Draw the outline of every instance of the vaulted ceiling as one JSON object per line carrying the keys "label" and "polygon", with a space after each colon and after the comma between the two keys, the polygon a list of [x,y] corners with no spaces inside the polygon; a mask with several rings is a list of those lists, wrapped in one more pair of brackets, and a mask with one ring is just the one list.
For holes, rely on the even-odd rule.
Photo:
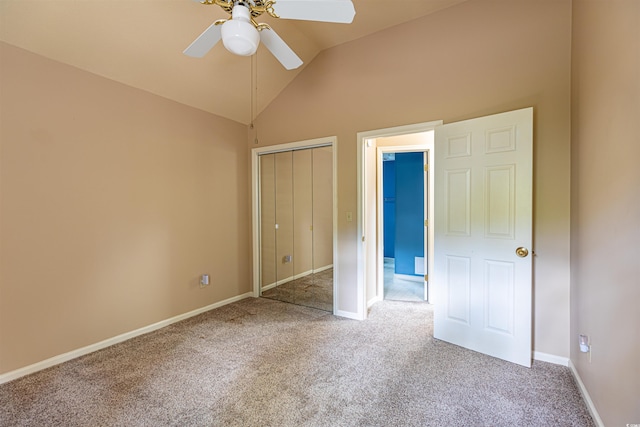
{"label": "vaulted ceiling", "polygon": [[290,71],[285,70],[263,46],[253,58],[234,56],[219,43],[203,58],[197,59],[183,55],[182,51],[213,21],[230,16],[217,6],[205,5],[189,0],[0,0],[0,40],[41,55],[143,90],[246,124],[272,101],[321,51],[446,8],[467,0],[353,0],[357,15],[352,24],[340,24],[276,19],[263,15],[257,21],[269,23],[304,62],[303,67]]}

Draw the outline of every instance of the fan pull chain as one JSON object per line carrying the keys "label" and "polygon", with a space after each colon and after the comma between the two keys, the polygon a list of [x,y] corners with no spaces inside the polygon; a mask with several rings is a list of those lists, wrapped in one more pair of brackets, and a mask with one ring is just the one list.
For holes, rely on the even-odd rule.
{"label": "fan pull chain", "polygon": [[250,97],[251,101],[250,110],[251,108],[250,115],[251,121],[250,125],[250,129],[254,130],[254,144],[258,145],[258,135],[257,130],[254,124],[255,119],[257,114],[257,69],[257,52],[251,56],[251,95]]}

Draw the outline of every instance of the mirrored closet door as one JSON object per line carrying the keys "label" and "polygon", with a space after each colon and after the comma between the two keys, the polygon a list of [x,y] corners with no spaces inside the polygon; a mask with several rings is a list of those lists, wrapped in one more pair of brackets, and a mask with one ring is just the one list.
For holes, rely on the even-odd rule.
{"label": "mirrored closet door", "polygon": [[261,296],[333,312],[333,195],[332,146],[322,146],[260,155],[259,170],[260,233],[261,287]]}

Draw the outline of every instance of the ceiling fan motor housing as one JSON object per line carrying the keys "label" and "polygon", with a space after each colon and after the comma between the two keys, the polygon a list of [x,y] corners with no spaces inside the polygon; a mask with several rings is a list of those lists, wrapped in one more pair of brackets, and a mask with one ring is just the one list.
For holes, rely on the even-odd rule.
{"label": "ceiling fan motor housing", "polygon": [[260,36],[258,31],[253,25],[250,20],[250,12],[249,8],[241,4],[237,4],[233,7],[232,18],[223,24],[221,30],[222,41],[226,49],[235,54],[243,56],[252,56],[256,51],[260,41]]}
{"label": "ceiling fan motor housing", "polygon": [[305,20],[324,22],[343,23],[352,23],[356,11],[351,0],[277,0],[277,5],[275,0],[194,0],[199,3],[218,6],[231,15],[230,19],[219,19],[211,25],[185,49],[184,53],[189,56],[201,58],[221,40],[226,49],[234,54],[242,56],[250,56],[254,54],[261,42],[287,70],[293,70],[301,66],[303,62],[281,37],[266,23],[256,23],[255,18],[265,13],[274,18]]}

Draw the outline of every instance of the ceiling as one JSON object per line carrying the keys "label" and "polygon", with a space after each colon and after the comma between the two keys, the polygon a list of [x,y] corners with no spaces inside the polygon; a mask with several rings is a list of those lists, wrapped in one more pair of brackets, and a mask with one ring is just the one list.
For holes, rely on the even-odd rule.
{"label": "ceiling", "polygon": [[[143,90],[246,124],[263,109],[323,50],[420,17],[467,0],[353,0],[356,12],[353,24],[342,24],[276,19],[263,15],[256,21],[269,23],[305,63],[299,69],[286,71],[263,46],[252,59],[231,54],[219,43],[203,59],[191,58],[181,53],[212,21],[230,16],[219,7],[204,5],[191,0],[0,0],[0,40],[41,55]],[[258,90],[252,91],[252,79]]]}

